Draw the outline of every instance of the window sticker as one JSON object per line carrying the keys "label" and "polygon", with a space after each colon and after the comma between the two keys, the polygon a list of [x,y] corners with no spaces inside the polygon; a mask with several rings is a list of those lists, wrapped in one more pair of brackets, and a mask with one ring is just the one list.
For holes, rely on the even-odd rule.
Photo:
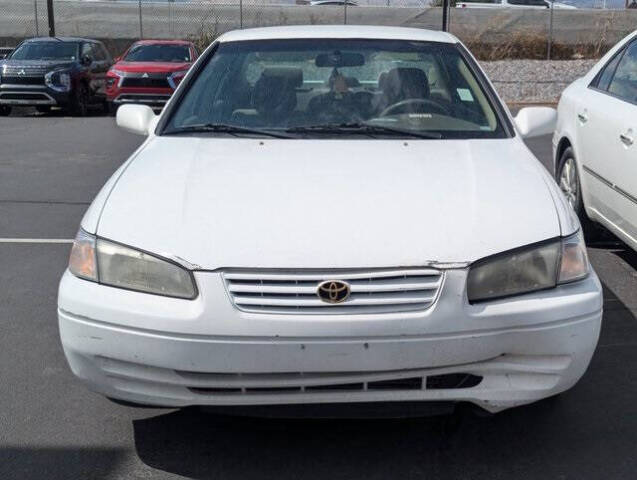
{"label": "window sticker", "polygon": [[461,100],[465,102],[473,102],[474,100],[470,90],[465,88],[459,88],[458,87],[457,92]]}

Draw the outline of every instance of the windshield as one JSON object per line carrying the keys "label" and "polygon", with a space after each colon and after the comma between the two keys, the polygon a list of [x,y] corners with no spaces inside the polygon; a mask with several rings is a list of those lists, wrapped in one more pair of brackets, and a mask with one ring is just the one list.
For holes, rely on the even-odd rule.
{"label": "windshield", "polygon": [[134,45],[127,53],[124,60],[130,62],[191,62],[189,46],[183,45],[161,44],[154,44],[152,45]]}
{"label": "windshield", "polygon": [[47,41],[43,42],[28,42],[23,44],[16,48],[10,58],[20,60],[76,60],[78,57],[79,44],[59,41]]}
{"label": "windshield", "polygon": [[175,133],[198,126],[220,125],[275,130],[329,137],[352,132],[352,126],[365,126],[359,132],[371,134],[385,130],[385,134],[405,132],[434,133],[430,138],[493,138],[506,136],[495,112],[472,68],[455,45],[441,43],[381,40],[310,39],[231,42],[221,44],[200,73],[187,87],[187,91],[177,102],[162,133]]}

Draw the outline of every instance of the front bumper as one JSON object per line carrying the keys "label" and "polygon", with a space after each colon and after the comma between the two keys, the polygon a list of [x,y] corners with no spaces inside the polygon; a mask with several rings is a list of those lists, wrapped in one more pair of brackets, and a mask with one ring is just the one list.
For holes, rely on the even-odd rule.
{"label": "front bumper", "polygon": [[44,85],[22,85],[0,84],[0,105],[13,106],[64,106],[68,105],[71,99],[71,92],[58,92],[49,88]]}
{"label": "front bumper", "polygon": [[193,301],[170,299],[106,287],[75,278],[67,272],[61,281],[58,314],[62,343],[72,371],[92,389],[110,397],[144,404],[170,406],[205,405],[253,405],[411,401],[469,401],[493,412],[557,394],[573,386],[585,372],[597,343],[601,325],[601,287],[595,273],[582,282],[508,300],[473,306],[461,301],[466,279],[466,270],[449,270],[437,302],[426,311],[383,315],[320,316],[273,315],[242,312],[233,307],[224,289],[220,273],[196,273],[201,294]]}
{"label": "front bumper", "polygon": [[163,108],[172,95],[173,90],[168,88],[142,88],[124,87],[111,89],[107,91],[107,97],[110,102],[117,105],[128,104],[144,104],[154,108]]}

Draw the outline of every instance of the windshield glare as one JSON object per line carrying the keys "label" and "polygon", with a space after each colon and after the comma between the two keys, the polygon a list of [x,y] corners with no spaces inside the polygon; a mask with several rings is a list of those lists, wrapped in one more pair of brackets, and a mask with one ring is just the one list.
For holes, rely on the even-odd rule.
{"label": "windshield glare", "polygon": [[351,133],[345,126],[362,125],[418,132],[439,132],[438,138],[493,138],[506,136],[497,116],[471,67],[455,45],[441,43],[382,40],[286,40],[252,41],[222,43],[178,103],[164,129],[164,133],[174,133],[194,125],[226,125],[252,128],[303,131],[303,127],[332,126],[329,130],[307,129],[307,133],[323,137]]}
{"label": "windshield glare", "polygon": [[160,44],[152,45],[137,45],[132,47],[125,56],[124,60],[130,62],[190,62],[190,51],[188,46],[182,45]]}
{"label": "windshield glare", "polygon": [[44,42],[28,42],[21,45],[13,52],[10,58],[20,60],[68,60],[72,61],[78,59],[78,44],[58,41]]}

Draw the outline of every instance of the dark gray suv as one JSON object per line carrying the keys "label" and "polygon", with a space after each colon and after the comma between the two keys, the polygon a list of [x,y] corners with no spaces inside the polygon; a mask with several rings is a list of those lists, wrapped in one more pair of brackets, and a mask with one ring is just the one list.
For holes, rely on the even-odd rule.
{"label": "dark gray suv", "polygon": [[45,112],[54,107],[60,107],[75,115],[84,116],[90,106],[98,106],[107,109],[105,90],[106,74],[113,62],[111,56],[101,42],[92,39],[60,37],[31,38],[20,43],[6,59],[0,60],[0,115],[9,115],[13,106],[34,106],[40,111]]}

